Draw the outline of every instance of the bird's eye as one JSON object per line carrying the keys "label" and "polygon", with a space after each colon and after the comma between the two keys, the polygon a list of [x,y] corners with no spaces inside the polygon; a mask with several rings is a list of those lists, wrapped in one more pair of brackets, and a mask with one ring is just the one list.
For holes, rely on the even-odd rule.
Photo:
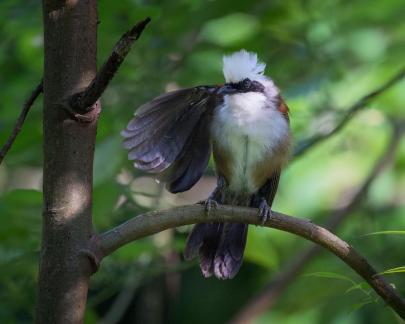
{"label": "bird's eye", "polygon": [[251,83],[252,83],[250,79],[247,78],[243,80],[242,83],[242,88],[247,89],[249,89],[251,85]]}

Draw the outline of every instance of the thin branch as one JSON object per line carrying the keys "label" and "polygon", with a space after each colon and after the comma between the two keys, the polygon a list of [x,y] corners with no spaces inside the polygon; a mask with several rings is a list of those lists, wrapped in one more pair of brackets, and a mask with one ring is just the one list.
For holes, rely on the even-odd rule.
{"label": "thin branch", "polygon": [[4,158],[13,144],[22,127],[28,113],[30,109],[39,95],[43,92],[43,82],[41,81],[32,92],[31,94],[23,106],[20,114],[17,120],[12,132],[7,140],[5,144],[0,151],[0,165]]}
{"label": "thin branch", "polygon": [[[293,280],[297,277],[306,265],[316,256],[322,251],[319,245],[313,245],[302,251],[301,251],[291,258],[287,265],[282,267],[283,270],[277,275],[255,296],[238,312],[231,322],[233,324],[237,324],[248,323],[261,314],[271,308]],[[375,164],[366,179],[358,189],[353,193],[346,206],[332,213],[325,225],[328,230],[334,232],[343,221],[361,204],[370,187],[374,181],[392,161],[394,157],[400,142],[403,129],[394,126],[393,134],[387,148]]]}
{"label": "thin branch", "polygon": [[144,29],[151,19],[148,17],[135,25],[121,37],[115,46],[111,54],[88,87],[83,92],[73,95],[69,100],[69,105],[73,111],[84,114],[90,111],[95,103],[99,99],[114,76],[130,50],[133,44],[141,35]]}
{"label": "thin branch", "polygon": [[[174,208],[166,210],[149,212],[135,217],[103,234],[99,237],[100,241],[101,255],[106,256],[127,243],[158,232],[171,228],[186,225],[205,222],[229,222],[259,225],[260,220],[257,214],[257,209],[243,207],[221,206],[213,210],[207,215],[204,206],[193,205]],[[285,215],[274,211],[273,216],[265,225],[266,226],[292,233],[312,241],[329,250],[341,259],[367,281],[370,285],[381,297],[387,303],[396,311],[401,318],[405,319],[405,300],[400,295],[367,261],[347,243],[324,228],[314,224],[308,220]]]}
{"label": "thin branch", "polygon": [[368,94],[363,97],[346,110],[345,114],[338,124],[331,130],[323,134],[318,134],[311,137],[303,140],[299,142],[296,146],[294,150],[294,157],[298,157],[305,153],[309,149],[320,143],[325,140],[332,136],[341,130],[351,119],[357,112],[363,108],[374,99],[383,93],[397,83],[403,79],[405,75],[405,68],[400,70],[400,71],[384,84],[375,90]]}

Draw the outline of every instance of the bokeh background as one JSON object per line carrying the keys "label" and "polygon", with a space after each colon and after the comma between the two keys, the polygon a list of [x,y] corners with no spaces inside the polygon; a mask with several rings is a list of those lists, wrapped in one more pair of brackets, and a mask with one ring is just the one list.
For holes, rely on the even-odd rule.
{"label": "bokeh background", "polygon": [[[279,85],[291,111],[291,122],[296,148],[312,135],[327,134],[361,98],[385,83],[403,68],[405,53],[405,3],[401,0],[368,1],[318,0],[261,0],[239,1],[173,0],[169,1],[137,0],[100,1],[99,8],[98,61],[102,63],[121,34],[144,16],[152,16],[152,22],[132,50],[119,72],[102,98],[103,110],[99,123],[94,171],[94,224],[101,232],[144,211],[195,202],[207,196],[216,181],[212,161],[204,177],[192,191],[179,195],[170,195],[148,175],[135,171],[127,160],[119,134],[140,104],[163,92],[181,87],[222,82],[222,55],[243,48],[256,52],[267,65],[266,73]],[[273,209],[325,225],[334,211],[343,209],[368,177],[373,180],[362,199],[340,224],[337,233],[363,253],[380,272],[405,265],[405,142],[397,141],[399,134],[393,130],[405,121],[405,84],[403,80],[382,93],[355,114],[350,114],[350,121],[335,135],[293,158],[283,174]],[[103,261],[100,271],[92,277],[85,323],[224,323],[232,318],[275,278],[291,270],[291,259],[312,244],[288,233],[250,226],[244,266],[233,281],[203,280],[196,262],[183,262],[182,253],[189,227],[166,231],[125,246]],[[30,323],[33,319],[41,228],[42,145],[41,98],[31,110],[23,129],[0,168],[0,316],[1,323]],[[322,252],[286,284],[286,288],[269,309],[254,319],[258,323],[400,323],[399,319],[354,272],[330,253]],[[42,15],[40,2],[35,0],[1,0],[0,5],[0,146],[6,141],[26,97],[41,78],[43,67]],[[378,177],[370,174],[376,162],[382,158],[390,145],[397,150]],[[403,268],[385,276],[405,295],[405,277]]]}

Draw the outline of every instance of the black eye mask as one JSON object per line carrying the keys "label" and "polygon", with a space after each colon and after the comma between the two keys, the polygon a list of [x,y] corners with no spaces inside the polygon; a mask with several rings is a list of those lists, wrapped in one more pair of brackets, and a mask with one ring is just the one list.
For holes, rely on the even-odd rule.
{"label": "black eye mask", "polygon": [[231,86],[239,92],[243,93],[250,92],[264,92],[264,87],[260,82],[253,80],[253,81],[247,78],[237,83],[230,83],[229,85]]}

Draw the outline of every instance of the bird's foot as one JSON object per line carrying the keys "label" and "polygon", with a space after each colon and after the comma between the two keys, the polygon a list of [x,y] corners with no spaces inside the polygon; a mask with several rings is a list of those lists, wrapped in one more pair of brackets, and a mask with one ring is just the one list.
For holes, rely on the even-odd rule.
{"label": "bird's foot", "polygon": [[263,198],[262,197],[259,207],[259,217],[261,220],[261,225],[264,225],[268,220],[272,218],[272,212],[271,208],[268,204],[266,200]]}
{"label": "bird's foot", "polygon": [[218,202],[212,198],[210,197],[207,199],[199,202],[199,204],[204,205],[205,207],[206,212],[209,213],[213,208],[217,208],[218,206]]}

